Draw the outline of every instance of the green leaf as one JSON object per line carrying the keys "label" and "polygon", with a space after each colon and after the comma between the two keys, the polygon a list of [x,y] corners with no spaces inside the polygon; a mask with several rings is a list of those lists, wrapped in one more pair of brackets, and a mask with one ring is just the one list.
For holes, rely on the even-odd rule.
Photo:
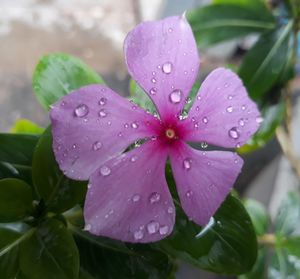
{"label": "green leaf", "polygon": [[[4,254],[0,256],[0,270],[1,278],[8,279],[14,279],[17,273],[18,269],[18,247],[14,247],[14,249],[11,249]],[[19,238],[21,234],[15,231],[4,228],[0,228],[0,253],[1,255],[1,251],[10,245],[14,242]]]}
{"label": "green leaf", "polygon": [[34,233],[20,245],[20,267],[25,276],[31,279],[74,279],[78,278],[79,272],[79,256],[77,248],[73,238],[71,234],[64,225],[64,224],[55,219],[48,219],[37,227]]}
{"label": "green leaf", "polygon": [[39,134],[43,133],[44,129],[33,122],[29,120],[25,119],[20,119],[16,121],[14,125],[10,130],[11,133],[26,134]]}
{"label": "green leaf", "polygon": [[257,245],[255,232],[249,216],[240,201],[230,194],[214,216],[213,223],[206,227],[202,230],[199,226],[190,221],[179,207],[177,207],[176,223],[172,235],[165,240],[158,243],[162,250],[171,255],[201,268],[207,270],[217,273],[226,274],[239,274],[244,273],[250,270],[255,262],[257,254]]}
{"label": "green leaf", "polygon": [[298,194],[294,192],[290,192],[287,196],[283,201],[280,207],[277,215],[275,221],[275,230],[276,234],[282,235],[284,236],[291,235],[299,226],[298,222],[294,221],[300,219],[300,198]]}
{"label": "green leaf", "polygon": [[75,238],[80,254],[80,261],[83,268],[96,278],[115,279],[119,279],[121,274],[121,279],[127,279],[136,278],[134,279],[158,278],[165,279],[170,277],[173,273],[174,267],[174,263],[170,260],[168,256],[161,252],[153,249],[148,245],[130,245],[130,249],[123,243],[100,237],[93,237],[77,229],[73,230]]}
{"label": "green leaf", "polygon": [[272,30],[262,35],[256,44],[248,52],[243,60],[238,73],[244,82],[252,99],[256,101],[261,101],[266,94],[276,83],[281,81],[280,79],[288,59],[292,50],[292,31],[293,21],[289,21],[288,24],[277,29]]}
{"label": "green leaf", "polygon": [[289,254],[295,256],[300,259],[300,236],[295,236],[297,237],[291,237],[285,240],[283,244],[284,246],[284,248],[286,248]]}
{"label": "green leaf", "polygon": [[262,147],[271,140],[274,136],[277,128],[282,122],[284,118],[285,114],[285,103],[282,101],[275,105],[267,106],[262,109],[261,113],[264,120],[256,134],[244,145],[237,150],[241,154],[251,152],[257,149]]}
{"label": "green leaf", "polygon": [[11,134],[0,134],[0,161],[9,163],[14,165],[27,166],[31,166],[32,162],[32,157],[33,151],[38,140],[38,136],[31,135]]}
{"label": "green leaf", "polygon": [[252,7],[242,6],[231,4],[213,4],[188,11],[187,18],[193,30],[197,43],[199,47],[207,47],[213,44],[239,37],[242,37],[252,33],[260,33],[275,27],[274,19],[271,13],[266,9],[262,8],[254,10]]}
{"label": "green leaf", "polygon": [[133,102],[146,110],[152,113],[157,113],[157,111],[154,105],[154,104],[148,96],[138,84],[132,79],[131,78],[129,86],[130,98]]}
{"label": "green leaf", "polygon": [[263,6],[265,8],[266,8],[265,3],[264,4],[263,0],[229,0],[213,0],[212,2],[216,4],[232,4],[236,5],[245,6],[256,8],[261,8]]}
{"label": "green leaf", "polygon": [[52,141],[51,126],[45,130],[37,145],[34,153],[32,173],[33,173],[33,183],[38,194],[44,201],[49,211],[59,212],[63,212],[71,208],[77,204],[83,201],[86,191],[86,183],[76,181],[69,179],[63,175],[58,166],[55,159],[52,148]]}
{"label": "green leaf", "polygon": [[33,75],[33,88],[38,100],[43,107],[48,110],[50,105],[59,100],[60,98],[74,90],[86,85],[99,83],[103,84],[104,82],[101,77],[90,68],[78,59],[66,54],[59,53],[57,54],[51,54],[42,57],[37,65]]}
{"label": "green leaf", "polygon": [[32,210],[32,193],[31,188],[28,184],[21,180],[12,178],[8,178],[0,180],[0,222],[12,222],[20,220],[30,214]]}
{"label": "green leaf", "polygon": [[250,216],[257,235],[262,235],[266,233],[268,228],[268,214],[264,206],[260,203],[254,200],[248,199],[244,202],[244,204],[246,209]]}

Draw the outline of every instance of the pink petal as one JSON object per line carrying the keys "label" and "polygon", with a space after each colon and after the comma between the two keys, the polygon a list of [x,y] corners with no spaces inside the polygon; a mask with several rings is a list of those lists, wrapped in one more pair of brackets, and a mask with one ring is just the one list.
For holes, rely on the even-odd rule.
{"label": "pink petal", "polygon": [[223,151],[211,151],[205,152],[193,149],[182,142],[177,144],[176,148],[172,149],[170,157],[172,169],[181,203],[185,212],[193,221],[202,226],[207,224],[211,216],[215,213],[230,191],[237,177],[241,170],[243,163],[242,159],[234,153]]}
{"label": "pink petal", "polygon": [[180,17],[176,16],[153,22],[145,22],[140,24],[136,27],[128,34],[124,44],[124,50],[128,69],[133,78],[141,85],[154,102],[160,114],[163,119],[167,118],[176,114],[183,108],[186,98],[194,83],[198,73],[199,67],[199,58],[194,37],[190,27],[184,16]]}
{"label": "pink petal", "polygon": [[225,147],[238,147],[244,144],[257,130],[262,119],[255,103],[249,98],[246,90],[242,82],[238,76],[230,70],[219,68],[209,74],[209,75],[204,81],[198,93],[198,95],[189,113],[189,117],[184,121],[185,125],[189,126],[189,131],[186,136],[185,140],[190,141],[204,141],[214,145]]}
{"label": "pink petal", "polygon": [[153,126],[158,125],[158,121],[154,117],[106,87],[101,85],[90,85],[81,88],[66,96],[56,103],[52,109],[50,115],[52,123],[53,143],[53,147],[56,159],[61,169],[68,177],[80,180],[87,180],[94,171],[98,168],[100,164],[123,152],[128,146],[138,139],[148,137],[154,135]]}
{"label": "pink petal", "polygon": [[142,146],[109,161],[100,167],[90,178],[90,184],[85,203],[84,213],[86,225],[86,229],[93,234],[129,242],[144,242],[142,243],[157,241],[171,234],[175,219],[175,210],[173,202],[166,183],[165,174],[165,164],[167,156],[166,150],[162,147],[158,141],[150,141],[142,145]]}

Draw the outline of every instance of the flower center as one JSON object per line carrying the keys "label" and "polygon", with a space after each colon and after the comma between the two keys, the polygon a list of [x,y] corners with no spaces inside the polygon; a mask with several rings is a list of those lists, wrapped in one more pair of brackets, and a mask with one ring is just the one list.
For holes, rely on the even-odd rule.
{"label": "flower center", "polygon": [[166,128],[165,134],[168,139],[174,139],[176,135],[174,130],[170,128],[168,128],[167,130]]}

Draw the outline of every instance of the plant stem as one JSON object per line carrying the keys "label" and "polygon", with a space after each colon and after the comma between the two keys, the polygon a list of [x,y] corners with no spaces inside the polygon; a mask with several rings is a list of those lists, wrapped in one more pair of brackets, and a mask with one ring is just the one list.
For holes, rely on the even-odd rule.
{"label": "plant stem", "polygon": [[276,236],[273,234],[265,234],[261,236],[259,236],[257,237],[258,243],[261,245],[270,246],[274,247],[276,244]]}

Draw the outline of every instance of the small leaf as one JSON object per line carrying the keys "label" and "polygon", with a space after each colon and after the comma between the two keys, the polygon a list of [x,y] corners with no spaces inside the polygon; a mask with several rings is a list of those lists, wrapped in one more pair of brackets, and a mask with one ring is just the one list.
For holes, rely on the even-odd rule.
{"label": "small leaf", "polygon": [[291,191],[283,201],[280,207],[277,215],[275,221],[275,230],[276,234],[282,235],[284,236],[291,235],[299,226],[298,222],[294,221],[300,219],[300,198],[298,194]]}
{"label": "small leaf", "polygon": [[252,1],[246,0],[213,0],[212,2],[216,4],[232,4],[236,5],[245,6],[256,8],[260,8],[262,7],[266,8],[265,4],[263,0],[250,0]]}
{"label": "small leaf", "polygon": [[266,9],[262,8],[254,10],[252,7],[242,6],[231,4],[214,4],[191,10],[187,15],[187,18],[193,30],[197,43],[199,47],[207,47],[213,44],[231,39],[245,36],[252,33],[260,33],[275,27],[274,19],[271,13]]}
{"label": "small leaf", "polygon": [[25,119],[20,119],[16,121],[14,125],[10,130],[11,133],[26,134],[42,134],[44,130],[44,129],[33,122],[29,120]]}
{"label": "small leaf", "polygon": [[28,184],[21,180],[12,178],[8,178],[0,180],[0,222],[12,222],[20,220],[30,214],[32,210],[32,193],[31,188]]}
{"label": "small leaf", "polygon": [[32,171],[33,175],[33,183],[38,194],[44,201],[50,211],[63,212],[71,208],[77,204],[83,201],[86,191],[86,183],[72,180],[64,176],[57,165],[52,148],[52,141],[51,126],[45,130],[36,147],[34,154]]}
{"label": "small leaf", "polygon": [[256,101],[261,101],[266,94],[277,82],[281,82],[281,76],[286,64],[292,50],[292,31],[293,21],[290,21],[288,24],[277,29],[272,30],[262,35],[256,44],[248,52],[243,60],[238,73],[244,82],[252,99]]}
{"label": "small leaf", "polygon": [[245,207],[248,212],[250,216],[257,235],[262,235],[266,233],[268,228],[268,214],[264,206],[260,203],[254,200],[248,199],[244,202]]}
{"label": "small leaf", "polygon": [[38,100],[43,107],[48,110],[50,105],[53,104],[65,95],[76,89],[89,84],[104,83],[101,77],[86,65],[78,59],[66,54],[59,53],[57,54],[51,54],[42,57],[37,65],[33,75],[33,88]]}
{"label": "small leaf", "polygon": [[[0,256],[0,270],[1,278],[8,279],[14,279],[17,273],[18,269],[18,247],[14,247],[14,249],[11,249],[4,254]],[[0,255],[2,250],[8,247],[8,246],[19,238],[21,234],[15,231],[4,228],[0,228]]]}
{"label": "small leaf", "polygon": [[217,273],[226,274],[239,274],[244,273],[250,270],[255,262],[257,254],[257,247],[256,236],[250,218],[245,209],[239,200],[229,195],[215,215],[212,223],[203,230],[197,225],[190,221],[179,207],[177,207],[177,215],[175,228],[171,236],[165,240],[158,243],[161,249],[171,255],[201,268],[207,270]]}
{"label": "small leaf", "polygon": [[251,152],[257,149],[262,147],[270,141],[275,135],[276,129],[282,122],[284,118],[285,112],[285,103],[282,101],[278,103],[279,104],[264,107],[261,112],[263,121],[259,129],[255,135],[244,145],[237,150],[241,154]]}
{"label": "small leaf", "polygon": [[53,278],[62,279],[74,279],[78,278],[79,272],[79,256],[77,248],[73,238],[71,234],[62,223],[54,219],[50,219],[39,225],[34,233],[28,239],[21,243],[20,248],[20,267],[25,276],[31,279],[55,279]]}

